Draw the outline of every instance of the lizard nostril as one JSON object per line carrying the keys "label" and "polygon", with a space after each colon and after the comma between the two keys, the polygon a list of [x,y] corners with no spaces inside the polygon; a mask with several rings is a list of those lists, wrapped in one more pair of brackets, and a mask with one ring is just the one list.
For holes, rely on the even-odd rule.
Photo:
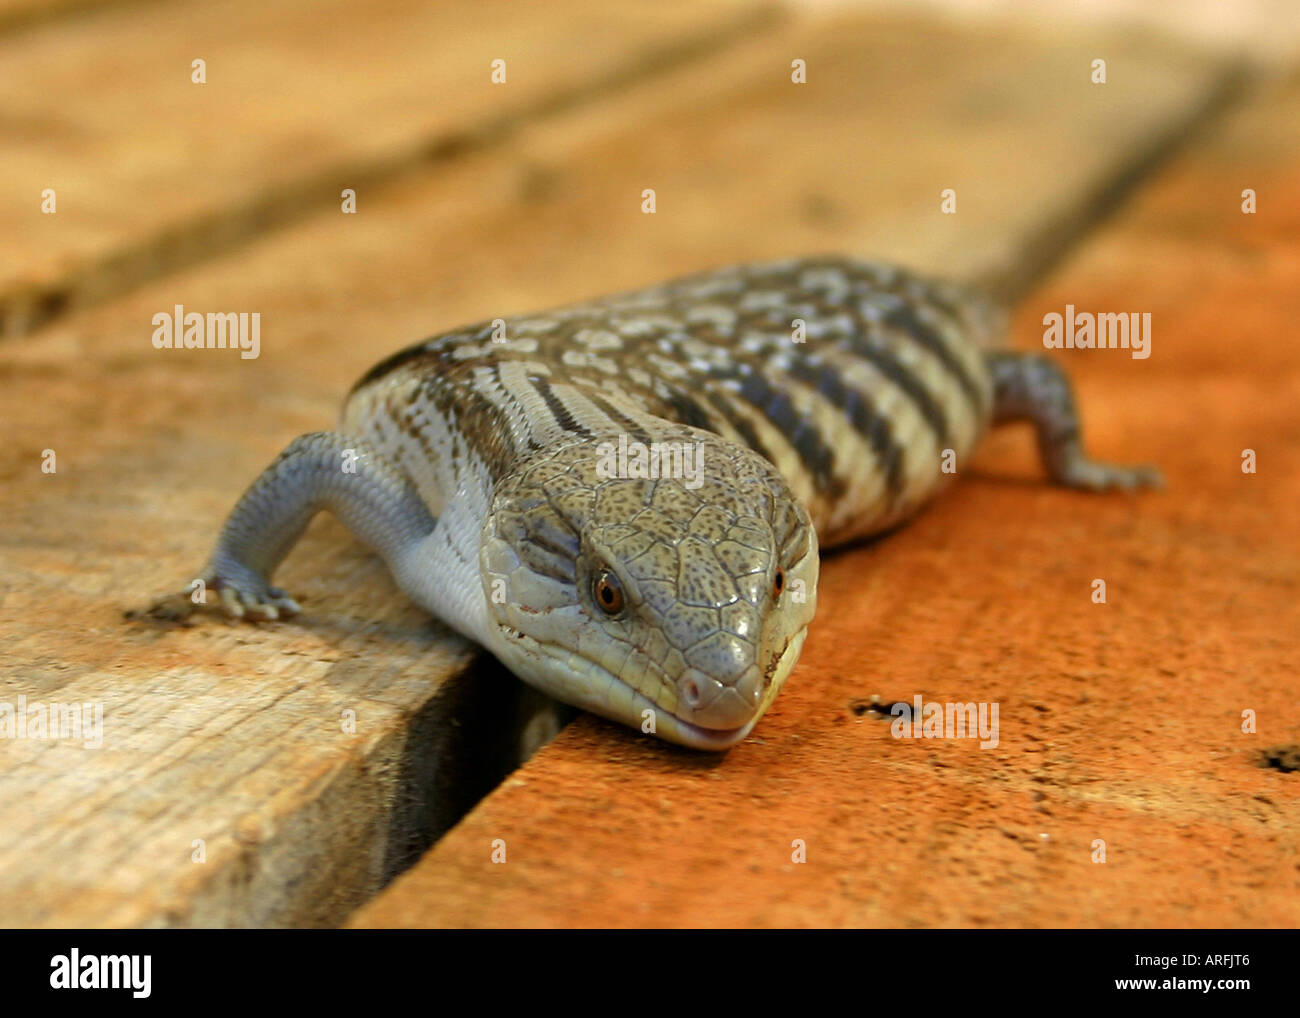
{"label": "lizard nostril", "polygon": [[693,709],[698,707],[702,698],[702,693],[698,682],[693,678],[688,678],[681,684],[681,692],[684,700],[687,706]]}

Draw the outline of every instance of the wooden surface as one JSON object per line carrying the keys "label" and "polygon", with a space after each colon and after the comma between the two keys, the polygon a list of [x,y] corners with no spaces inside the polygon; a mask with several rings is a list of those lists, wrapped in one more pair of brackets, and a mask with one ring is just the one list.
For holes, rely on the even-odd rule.
{"label": "wooden surface", "polygon": [[[380,564],[330,519],[318,519],[278,576],[307,606],[294,624],[154,629],[121,616],[189,580],[236,495],[293,435],[330,425],[345,389],[374,361],[407,342],[462,322],[574,300],[725,262],[824,249],[874,254],[1018,289],[1043,271],[1162,158],[1236,94],[1233,64],[1129,31],[1046,33],[846,13],[823,19],[736,3],[613,6],[576,18],[567,4],[512,6],[510,18],[486,19],[479,4],[385,5],[405,29],[300,32],[303,6],[173,2],[53,12],[0,39],[0,115],[16,128],[0,191],[0,229],[20,239],[0,257],[5,446],[0,455],[0,697],[102,703],[105,745],[0,740],[0,923],[8,925],[321,925],[339,922],[534,749],[568,716],[490,665],[400,597]],[[1057,638],[1047,597],[1074,596],[1066,564],[1105,536],[1123,570],[1218,568],[1243,539],[1225,520],[1197,556],[1152,558],[1144,534],[1205,538],[1205,518],[1175,499],[1093,501],[997,478],[1024,448],[1009,439],[990,446],[975,477],[908,531],[826,565],[827,598],[799,672],[753,740],[724,758],[678,753],[584,718],[505,785],[359,921],[375,923],[892,922],[861,903],[881,873],[828,862],[808,887],[758,877],[785,905],[753,895],[753,861],[755,825],[787,844],[795,827],[840,834],[839,855],[878,846],[880,813],[892,811],[893,866],[927,853],[961,878],[965,831],[902,787],[932,774],[965,794],[962,817],[983,833],[1011,789],[1036,789],[1018,741],[1000,754],[892,743],[882,725],[839,712],[863,692],[995,690],[1011,711],[1032,697],[1068,727],[1073,715],[1050,697]],[[1095,447],[1113,456],[1212,457],[1196,414],[1171,417],[1147,435],[1131,417],[1162,379],[1169,400],[1189,387],[1162,318],[1152,363],[1080,362]],[[174,306],[262,313],[262,356],[153,350],[151,317]],[[1149,618],[1204,685],[1223,680],[1228,644],[1201,658],[1199,627],[1165,630],[1158,587],[1144,589]],[[1123,671],[1090,617],[1071,628],[1080,695]],[[1202,577],[1243,614],[1292,566],[1273,554],[1238,578]],[[1062,810],[1113,778],[1111,742],[1093,763],[1055,762]],[[1196,286],[1129,263],[1108,283],[1167,285],[1165,315]],[[197,87],[187,79],[195,39],[239,72]],[[1098,695],[1090,729],[1106,720],[1141,738],[1142,709]],[[916,620],[962,636],[913,642],[879,606],[901,600]],[[987,862],[1005,861],[1026,892],[1037,871],[1006,834]],[[481,867],[480,836],[490,828],[512,844],[508,870]],[[1103,88],[1088,84],[1088,61],[1101,48],[1124,71]],[[1034,515],[1058,528],[996,533],[992,523]],[[1208,200],[1189,192],[1172,222],[1201,222]],[[508,59],[508,85],[490,90],[487,60]],[[710,899],[692,889],[722,867],[732,874]],[[1260,527],[1285,509],[1285,492],[1257,506]],[[358,186],[358,215],[339,213],[340,186]],[[38,216],[43,186],[59,187],[59,213]],[[334,26],[376,9],[339,1]],[[1241,157],[1220,154],[1230,199]],[[939,213],[942,188],[958,189],[958,215]],[[794,57],[808,60],[808,85],[789,82]],[[658,214],[639,213],[644,187],[658,191]],[[1179,694],[1171,710],[1205,713],[1206,705]],[[648,870],[649,848],[685,844]],[[41,473],[43,450],[56,450],[58,473]],[[1260,717],[1277,699],[1261,678]],[[827,902],[828,878],[853,892]]]}
{"label": "wooden surface", "polygon": [[[1016,332],[1023,347],[1041,342],[1042,316],[1072,302],[1080,308],[1150,309],[1154,321],[1151,359],[1137,362],[1121,351],[1074,351],[1064,358],[1078,381],[1092,448],[1103,455],[1154,460],[1168,473],[1166,493],[1089,498],[1042,485],[1025,434],[1001,433],[982,451],[969,476],[912,526],[875,544],[824,560],[817,617],[797,671],[756,733],[722,759],[675,750],[588,716],[575,722],[356,918],[356,926],[1099,926],[1294,927],[1300,924],[1300,774],[1262,766],[1268,758],[1296,762],[1300,736],[1295,650],[1300,626],[1300,476],[1292,456],[1300,437],[1300,372],[1291,327],[1300,311],[1300,133],[1300,81],[1257,98],[1161,176],[1020,308]],[[867,705],[917,696],[936,701],[1000,703],[1001,744],[983,751],[973,741],[897,740]],[[1240,212],[1242,186],[1262,195],[1256,216]],[[1108,581],[1107,604],[1091,602],[1093,578]],[[1242,449],[1257,451],[1259,473],[1242,473]],[[806,842],[806,864],[792,863],[793,839]],[[507,863],[492,863],[493,840],[505,842]],[[1242,733],[1245,710],[1256,713],[1257,733]]]}
{"label": "wooden surface", "polygon": [[[519,4],[503,0],[433,4],[417,0],[173,1],[104,6],[70,21],[52,20],[0,40],[0,95],[6,96],[6,190],[0,194],[0,235],[21,240],[0,247],[0,334],[16,335],[37,327],[58,311],[117,294],[126,287],[205,258],[312,210],[338,209],[342,188],[363,189],[468,147],[504,138],[521,118],[539,119],[704,52],[767,20],[766,7],[719,0],[593,5],[574,0]],[[40,195],[54,188],[61,214],[42,215]],[[490,64],[505,60],[506,84],[492,84]],[[190,81],[195,59],[206,61],[204,84]]]}

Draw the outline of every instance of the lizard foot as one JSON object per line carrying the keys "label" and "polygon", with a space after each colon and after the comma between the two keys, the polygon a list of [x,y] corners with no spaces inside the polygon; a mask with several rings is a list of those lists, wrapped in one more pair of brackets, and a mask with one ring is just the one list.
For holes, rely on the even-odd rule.
{"label": "lizard foot", "polygon": [[1123,466],[1094,461],[1080,455],[1068,460],[1057,479],[1059,483],[1073,488],[1098,492],[1113,490],[1131,491],[1143,488],[1162,488],[1165,483],[1160,469],[1149,465]]}
{"label": "lizard foot", "polygon": [[[211,602],[210,595],[216,594],[216,604],[228,617],[253,621],[271,621],[295,615],[301,611],[300,605],[284,590],[270,585],[264,578],[250,570],[236,567],[227,571],[207,572],[187,590],[160,598],[145,613],[155,620],[173,622],[184,620],[197,609]],[[203,593],[195,598],[201,581]]]}

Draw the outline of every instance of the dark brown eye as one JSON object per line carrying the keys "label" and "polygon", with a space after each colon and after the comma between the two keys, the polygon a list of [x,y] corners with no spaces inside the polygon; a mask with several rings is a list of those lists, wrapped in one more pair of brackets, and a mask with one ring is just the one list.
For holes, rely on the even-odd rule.
{"label": "dark brown eye", "polygon": [[604,612],[609,615],[615,615],[622,611],[624,604],[624,596],[620,585],[616,576],[611,571],[603,571],[597,575],[593,589],[595,601]]}
{"label": "dark brown eye", "polygon": [[785,575],[783,570],[779,568],[775,571],[773,586],[773,596],[778,599],[783,591],[785,582]]}

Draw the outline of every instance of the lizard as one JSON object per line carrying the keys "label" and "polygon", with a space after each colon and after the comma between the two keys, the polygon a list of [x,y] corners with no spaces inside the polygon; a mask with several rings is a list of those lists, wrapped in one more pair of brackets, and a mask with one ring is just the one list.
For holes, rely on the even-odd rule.
{"label": "lizard", "polygon": [[[1032,422],[1042,463],[1052,482],[1081,490],[1134,489],[1162,483],[1155,467],[1107,465],[1085,455],[1071,382],[1047,355],[998,348],[1005,316],[975,290],[889,264],[833,255],[727,267],[552,311],[476,323],[407,347],[369,370],[348,394],[337,430],[301,435],[257,478],[234,507],[199,578],[230,617],[256,621],[293,616],[301,606],[270,578],[318,510],[328,510],[383,558],[402,592],[453,629],[490,651],[518,677],[561,701],[698,749],[727,750],[749,734],[792,672],[816,610],[819,552],[883,533],[913,516],[953,475],[942,461],[964,463],[990,427],[1010,421]],[[158,600],[150,613],[172,620],[194,610],[189,592]]]}

